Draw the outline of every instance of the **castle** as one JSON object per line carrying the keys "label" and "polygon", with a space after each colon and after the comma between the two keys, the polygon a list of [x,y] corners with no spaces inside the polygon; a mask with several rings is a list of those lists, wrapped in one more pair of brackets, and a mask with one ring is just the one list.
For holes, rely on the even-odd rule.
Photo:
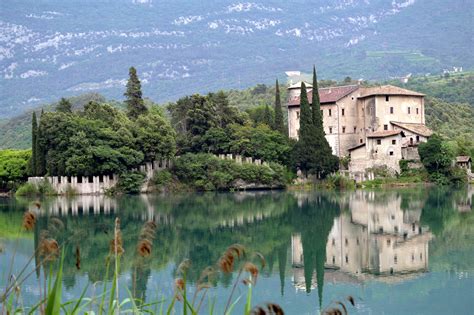
{"label": "castle", "polygon": [[[363,172],[368,168],[385,165],[396,172],[400,172],[399,163],[401,159],[418,160],[417,145],[421,142],[427,141],[432,132],[425,124],[424,94],[389,85],[373,87],[365,87],[358,85],[347,85],[319,89],[323,125],[327,140],[336,156],[340,157],[351,156],[350,168],[351,172]],[[288,87],[288,129],[290,138],[298,139],[300,107],[300,97],[302,80]],[[311,84],[305,82],[308,92],[308,98],[311,103],[313,90]]]}

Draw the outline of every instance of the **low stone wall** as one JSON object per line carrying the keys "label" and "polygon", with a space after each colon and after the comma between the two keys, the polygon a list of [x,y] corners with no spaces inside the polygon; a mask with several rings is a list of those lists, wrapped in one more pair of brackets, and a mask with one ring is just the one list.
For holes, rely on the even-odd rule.
{"label": "low stone wall", "polygon": [[233,160],[237,163],[239,164],[246,163],[257,165],[267,165],[268,167],[268,163],[263,161],[260,159],[254,159],[251,157],[244,157],[240,155],[226,154],[220,154],[215,156],[221,159]]}
{"label": "low stone wall", "polygon": [[[119,179],[119,175],[114,174],[110,175],[88,176],[62,176],[40,177],[29,177],[27,182],[34,184],[39,184],[46,179],[56,191],[59,194],[65,194],[68,192],[73,192],[80,195],[85,195],[102,194],[116,185]],[[135,171],[139,171],[145,174],[146,178],[141,190],[144,193],[150,191],[150,183],[156,171],[172,168],[172,159],[162,159],[152,162],[148,162],[132,170]],[[268,163],[258,159],[254,159],[250,157],[244,157],[240,155],[226,154],[219,155],[216,155],[218,158],[232,160],[239,164],[246,163],[250,163],[256,165],[268,165]],[[261,188],[259,187],[254,187],[254,189]]]}
{"label": "low stone wall", "polygon": [[29,177],[27,182],[34,184],[39,184],[45,180],[47,180],[56,191],[59,194],[65,194],[69,192],[73,192],[76,194],[84,195],[91,194],[100,194],[105,193],[105,191],[115,186],[118,181],[118,175],[101,175],[99,176],[62,176],[40,177]]}

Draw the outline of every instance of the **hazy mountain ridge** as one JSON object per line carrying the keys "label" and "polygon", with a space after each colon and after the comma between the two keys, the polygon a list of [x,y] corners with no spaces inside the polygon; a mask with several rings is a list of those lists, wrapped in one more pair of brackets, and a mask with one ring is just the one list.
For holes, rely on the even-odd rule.
{"label": "hazy mountain ridge", "polygon": [[[0,27],[0,80],[2,87],[0,105],[0,117],[10,116],[21,111],[63,96],[89,92],[99,92],[109,97],[118,98],[122,95],[129,65],[137,67],[146,94],[158,101],[168,100],[197,91],[203,92],[220,88],[238,88],[252,85],[258,82],[272,82],[275,75],[282,76],[285,70],[304,70],[316,62],[322,78],[341,78],[347,76],[369,78],[385,78],[413,73],[435,72],[452,65],[469,67],[473,65],[472,55],[461,59],[453,50],[460,45],[469,45],[469,32],[463,37],[446,39],[447,44],[440,43],[424,49],[424,41],[409,40],[421,36],[442,37],[458,27],[457,23],[469,27],[469,1],[455,0],[447,9],[444,2],[439,0],[355,1],[346,0],[294,2],[270,1],[258,2],[220,1],[178,1],[164,4],[150,1],[93,1],[69,2],[51,1],[45,2],[4,0],[2,4]],[[431,25],[434,11],[456,16],[436,30]],[[416,31],[401,35],[401,29],[415,27]],[[428,6],[432,12],[426,12]]]}

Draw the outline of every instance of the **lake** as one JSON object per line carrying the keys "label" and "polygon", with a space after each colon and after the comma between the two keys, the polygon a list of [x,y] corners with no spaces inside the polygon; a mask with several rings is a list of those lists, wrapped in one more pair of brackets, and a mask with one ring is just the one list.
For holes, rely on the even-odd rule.
{"label": "lake", "polygon": [[[172,297],[177,266],[185,259],[190,259],[191,266],[187,273],[189,294],[193,294],[202,270],[209,266],[214,266],[228,246],[237,243],[244,245],[250,259],[255,251],[265,256],[266,263],[253,290],[252,305],[273,302],[279,304],[287,314],[318,314],[333,301],[344,301],[347,296],[355,297],[356,307],[347,304],[349,314],[463,314],[472,312],[474,296],[474,219],[473,200],[474,190],[472,186],[455,190],[432,188],[387,189],[376,191],[363,190],[343,192],[299,191],[218,193],[126,196],[115,198],[99,196],[57,197],[40,200],[41,208],[36,210],[35,200],[19,198],[0,199],[0,290],[5,287],[13,253],[15,253],[13,268],[16,274],[33,257],[28,269],[33,274],[21,286],[21,303],[32,306],[40,297],[44,272],[33,272],[38,259],[34,253],[42,237],[54,238],[65,247],[63,290],[63,300],[71,300],[80,296],[87,284],[87,296],[92,297],[100,294],[106,273],[106,261],[114,231],[114,219],[120,218],[124,252],[121,260],[120,293],[123,298],[128,297],[126,287],[137,297],[151,302]],[[202,312],[208,314],[209,303],[216,301],[216,314],[222,313],[236,277],[235,273],[215,275],[211,280],[212,285],[203,301]],[[137,245],[143,224],[154,219],[157,228],[150,257],[144,258],[137,254]],[[38,220],[33,232],[21,230],[23,214],[28,209],[38,212]],[[243,297],[234,310],[234,314],[243,314],[247,288],[239,282],[234,297]],[[77,269],[76,249],[80,252],[80,263]]]}

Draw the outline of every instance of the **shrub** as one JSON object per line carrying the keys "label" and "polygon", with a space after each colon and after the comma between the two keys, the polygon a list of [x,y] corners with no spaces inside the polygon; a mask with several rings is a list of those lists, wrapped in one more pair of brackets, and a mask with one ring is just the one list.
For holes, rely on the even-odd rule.
{"label": "shrub", "polygon": [[329,175],[326,179],[325,186],[328,188],[347,189],[351,189],[355,188],[355,184],[354,180],[340,174],[336,174],[334,175]]}
{"label": "shrub", "polygon": [[36,186],[36,185],[26,182],[28,183],[25,183],[18,188],[16,192],[16,195],[21,196],[29,196],[36,195],[38,194],[38,190]]}
{"label": "shrub", "polygon": [[161,187],[168,185],[171,182],[172,178],[172,174],[167,170],[160,170],[156,172],[155,172],[153,177],[152,180],[152,184],[156,186]]}
{"label": "shrub", "polygon": [[233,188],[238,180],[259,185],[278,186],[284,186],[290,176],[286,168],[279,164],[275,163],[271,163],[268,165],[258,165],[245,163],[239,164],[232,160],[222,160],[211,154],[185,154],[176,160],[172,171],[178,180],[198,190],[227,190]]}
{"label": "shrub", "polygon": [[21,196],[45,195],[56,195],[57,193],[51,185],[49,181],[45,179],[43,179],[43,180],[35,184],[34,183],[30,183],[28,182],[20,186],[16,192],[16,195]]}
{"label": "shrub", "polygon": [[144,173],[137,171],[132,171],[121,174],[115,188],[114,188],[113,192],[118,193],[132,194],[136,194],[140,193],[140,191],[146,177]]}

